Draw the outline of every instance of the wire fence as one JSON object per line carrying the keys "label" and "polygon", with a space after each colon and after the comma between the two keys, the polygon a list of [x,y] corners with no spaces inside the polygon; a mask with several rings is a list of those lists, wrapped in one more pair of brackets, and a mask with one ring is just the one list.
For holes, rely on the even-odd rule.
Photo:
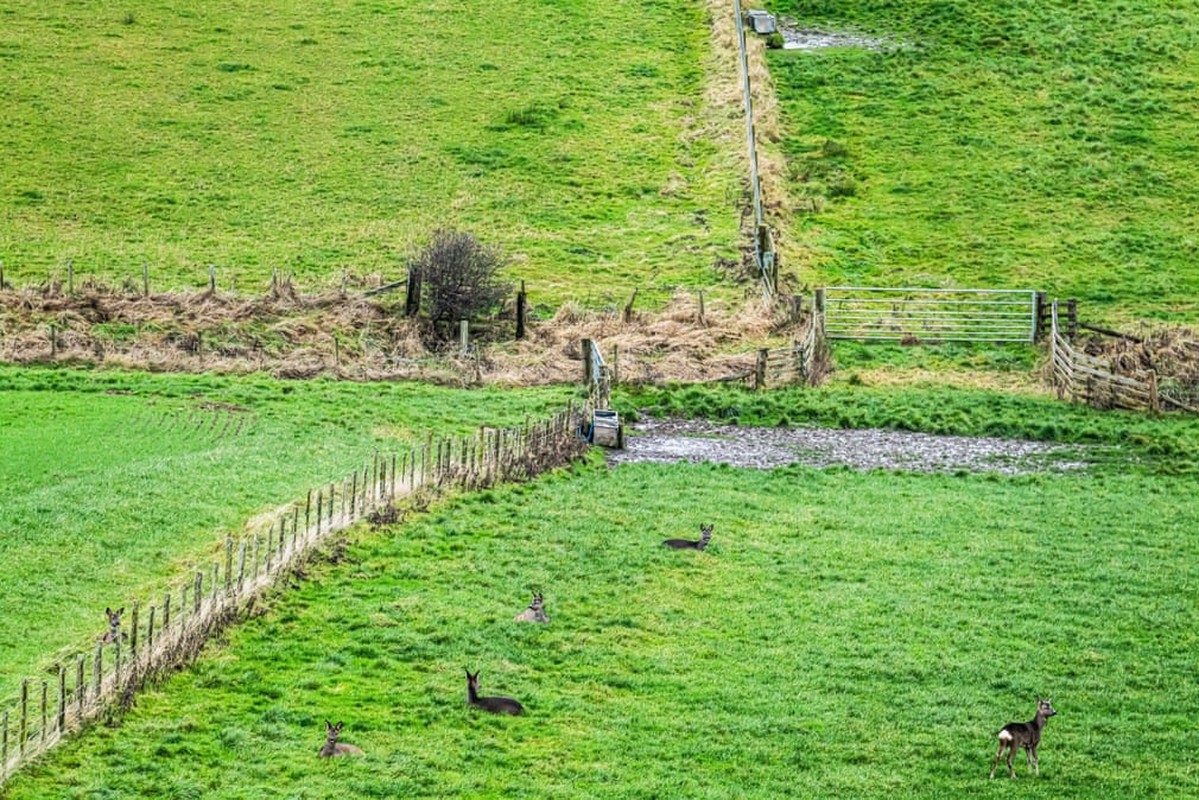
{"label": "wire fence", "polygon": [[[21,768],[91,720],[129,707],[138,689],[170,669],[194,660],[209,637],[239,619],[268,587],[293,574],[330,537],[363,519],[382,523],[400,521],[407,510],[423,508],[435,495],[448,490],[482,488],[503,481],[524,480],[577,458],[587,447],[578,434],[585,410],[572,403],[547,419],[505,429],[483,429],[472,435],[442,437],[402,453],[378,454],[343,478],[308,492],[305,499],[278,510],[271,522],[240,537],[227,537],[219,558],[149,601],[131,605],[128,626],[99,639],[93,647],[59,660],[52,677],[22,680],[18,696],[0,705],[0,787]],[[404,499],[411,505],[403,511],[397,504]]]}

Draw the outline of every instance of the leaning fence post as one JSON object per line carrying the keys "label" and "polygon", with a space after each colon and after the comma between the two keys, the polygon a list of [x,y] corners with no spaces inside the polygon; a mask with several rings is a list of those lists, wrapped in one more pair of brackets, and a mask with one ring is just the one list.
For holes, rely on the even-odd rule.
{"label": "leaning fence post", "polygon": [[193,615],[199,614],[201,604],[202,594],[203,570],[197,570],[194,582],[194,604]]}
{"label": "leaning fence post", "polygon": [[142,266],[143,280],[143,294],[146,298],[150,295],[149,287],[148,264],[144,262]]}
{"label": "leaning fence post", "polygon": [[312,491],[310,488],[307,493],[307,498],[305,508],[305,527],[306,533],[309,533],[311,528],[311,523],[310,518],[312,502]]}
{"label": "leaning fence post", "polygon": [[769,352],[768,348],[758,349],[754,375],[754,390],[760,390],[766,387],[766,369]]}
{"label": "leaning fence post", "polygon": [[241,542],[239,550],[238,567],[236,589],[239,595],[243,588],[245,573],[247,543],[243,538]]}
{"label": "leaning fence post", "polygon": [[146,642],[147,661],[151,660],[153,656],[154,630],[155,624],[156,607],[151,606],[149,615]]}
{"label": "leaning fence post", "polygon": [[231,535],[227,535],[225,546],[225,589],[226,595],[232,591],[232,575],[233,553],[233,541]]}
{"label": "leaning fence post", "polygon": [[137,640],[139,613],[139,605],[135,603],[132,609],[132,614],[131,629],[129,638],[130,642],[131,657],[136,659],[137,649]]}
{"label": "leaning fence post", "polygon": [[526,334],[526,322],[527,296],[525,288],[525,281],[522,279],[520,289],[517,295],[516,302],[516,328],[515,337],[518,341],[524,339]]}
{"label": "leaning fence post", "polygon": [[322,510],[323,496],[323,492],[317,492],[316,517],[316,535],[319,539],[321,528]]}
{"label": "leaning fence post", "polygon": [[164,630],[168,627],[170,619],[170,615],[171,595],[169,591],[164,595],[163,604],[163,617],[162,626]]}

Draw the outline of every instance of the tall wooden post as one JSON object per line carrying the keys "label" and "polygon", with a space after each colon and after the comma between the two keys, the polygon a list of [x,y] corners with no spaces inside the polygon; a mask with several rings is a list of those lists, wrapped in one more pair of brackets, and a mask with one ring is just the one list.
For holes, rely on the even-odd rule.
{"label": "tall wooden post", "polygon": [[1078,326],[1078,300],[1070,297],[1067,301],[1067,307],[1068,329],[1067,335],[1071,342],[1076,338]]}
{"label": "tall wooden post", "polygon": [[757,358],[755,368],[754,389],[759,390],[764,389],[766,385],[766,369],[769,351],[768,349],[758,349]]}
{"label": "tall wooden post", "polygon": [[516,331],[515,336],[517,340],[525,339],[526,333],[527,297],[524,279],[522,280],[516,300]]}
{"label": "tall wooden post", "polygon": [[149,297],[150,292],[149,285],[148,264],[144,262],[142,266],[143,286],[143,297]]}
{"label": "tall wooden post", "polygon": [[421,288],[421,275],[419,269],[410,266],[408,275],[405,305],[405,317],[414,317],[419,313]]}

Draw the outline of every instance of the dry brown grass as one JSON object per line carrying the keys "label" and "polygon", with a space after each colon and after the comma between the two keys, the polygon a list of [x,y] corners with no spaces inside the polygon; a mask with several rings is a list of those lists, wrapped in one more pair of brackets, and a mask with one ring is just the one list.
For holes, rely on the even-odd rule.
{"label": "dry brown grass", "polygon": [[[752,350],[787,334],[785,321],[768,302],[752,301],[737,306],[709,299],[701,322],[697,295],[679,292],[662,311],[624,313],[587,310],[571,302],[562,306],[551,320],[530,323],[525,341],[511,341],[511,322],[481,325],[472,352],[439,351],[425,324],[403,318],[395,304],[332,291],[312,296],[274,292],[259,298],[203,293],[174,293],[140,297],[92,286],[71,298],[34,289],[0,291],[0,360],[13,363],[76,362],[155,371],[239,373],[266,372],[280,378],[301,379],[323,375],[355,380],[419,379],[449,385],[501,384],[514,386],[576,381],[581,373],[580,340],[594,338],[626,382],[699,381],[723,377],[752,367]],[[55,328],[53,352],[50,340],[51,324]]]}

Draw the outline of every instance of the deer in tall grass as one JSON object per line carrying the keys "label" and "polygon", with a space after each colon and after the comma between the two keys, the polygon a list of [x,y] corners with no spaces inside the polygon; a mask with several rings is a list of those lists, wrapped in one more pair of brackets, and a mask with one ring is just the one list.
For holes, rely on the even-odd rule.
{"label": "deer in tall grass", "polygon": [[1037,709],[1034,719],[1028,722],[1015,722],[1005,725],[998,734],[999,747],[993,762],[990,776],[993,780],[996,767],[1006,747],[1008,751],[1006,762],[1012,779],[1016,777],[1012,762],[1013,756],[1020,748],[1024,748],[1030,771],[1034,770],[1039,776],[1039,763],[1037,751],[1042,731],[1048,718],[1057,714],[1051,704],[1051,697],[1044,700],[1038,699]]}
{"label": "deer in tall grass", "polygon": [[714,526],[700,524],[701,536],[699,540],[677,539],[671,539],[665,540],[662,544],[666,547],[676,549],[694,549],[698,551],[704,551],[710,540]]}
{"label": "deer in tall grass", "polygon": [[324,758],[346,756],[364,756],[364,751],[355,745],[339,743],[337,741],[344,724],[341,720],[336,725],[330,724],[326,719],[326,742],[320,750],[317,756]]}
{"label": "deer in tall grass", "polygon": [[101,644],[109,644],[114,642],[118,642],[124,639],[125,635],[120,629],[121,619],[125,609],[123,607],[116,611],[106,607],[105,612],[108,620],[109,628],[99,639]]}
{"label": "deer in tall grass", "polygon": [[492,713],[518,715],[523,713],[523,706],[515,699],[502,696],[479,696],[478,691],[479,684],[478,680],[479,672],[472,674],[466,669],[468,696],[468,706],[479,708]]}
{"label": "deer in tall grass", "polygon": [[544,602],[542,594],[538,593],[533,595],[532,601],[527,609],[514,617],[514,621],[521,622],[548,623],[550,620],[544,611]]}

